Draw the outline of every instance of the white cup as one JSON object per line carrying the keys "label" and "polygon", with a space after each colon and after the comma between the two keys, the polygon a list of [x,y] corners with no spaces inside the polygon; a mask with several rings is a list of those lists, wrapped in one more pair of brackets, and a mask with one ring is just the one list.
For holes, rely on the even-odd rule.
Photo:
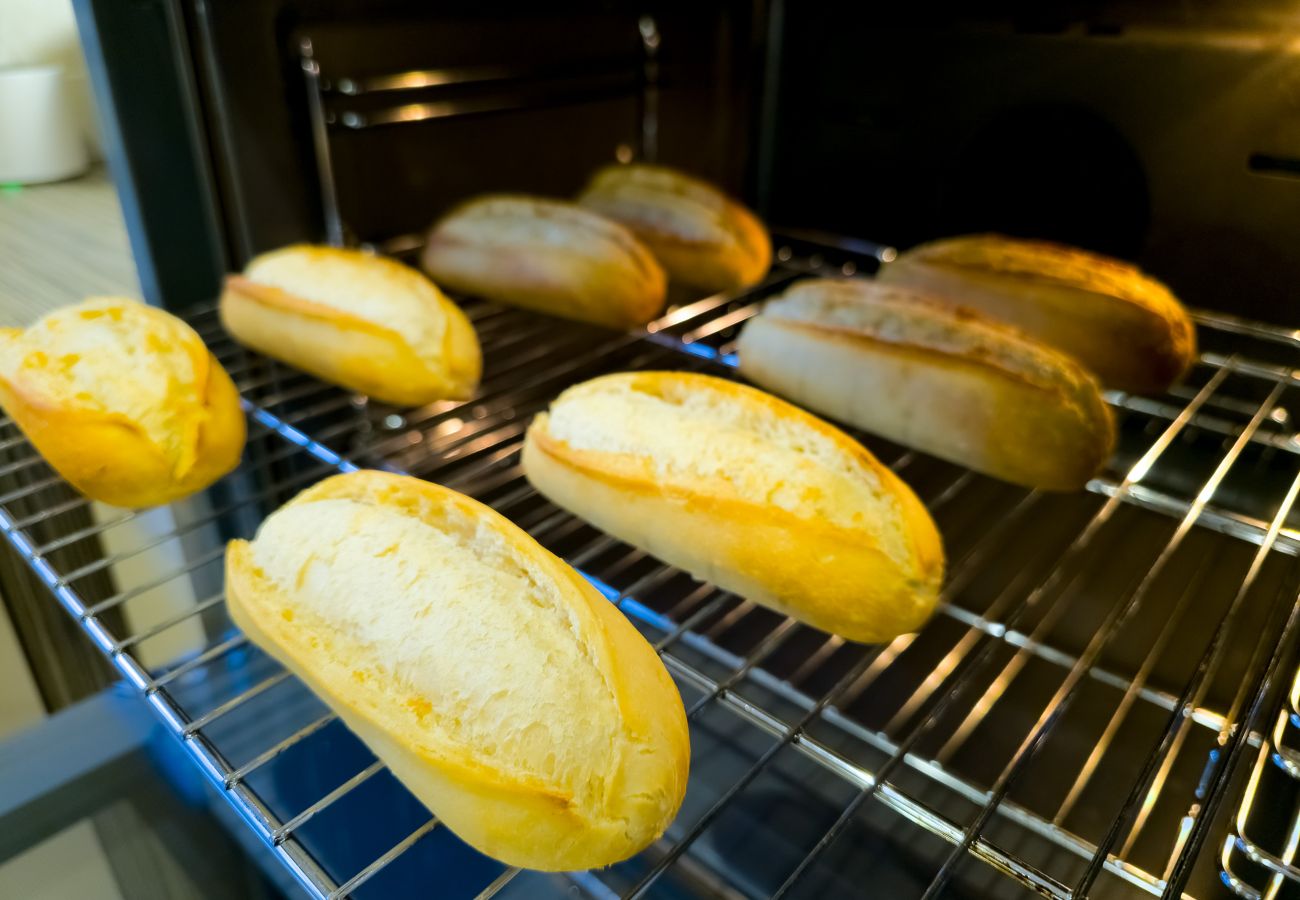
{"label": "white cup", "polygon": [[69,96],[61,67],[53,65],[0,68],[0,183],[36,183],[61,180],[85,172],[89,162],[87,148]]}

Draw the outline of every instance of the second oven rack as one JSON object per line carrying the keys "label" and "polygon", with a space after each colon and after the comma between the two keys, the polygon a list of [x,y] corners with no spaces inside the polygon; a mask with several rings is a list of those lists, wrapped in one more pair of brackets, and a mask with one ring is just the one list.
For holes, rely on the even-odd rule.
{"label": "second oven rack", "polygon": [[[809,896],[835,892],[852,867],[847,851],[868,832],[903,827],[916,838],[917,894],[957,883],[984,896],[1002,896],[1017,885],[1050,898],[1116,891],[1176,895],[1187,882],[1236,769],[1262,741],[1251,729],[1294,632],[1298,536],[1291,519],[1300,476],[1288,404],[1296,377],[1279,361],[1296,348],[1294,336],[1231,320],[1201,317],[1206,350],[1183,395],[1154,400],[1113,395],[1124,435],[1115,465],[1084,494],[1062,497],[1024,491],[871,438],[867,445],[912,483],[941,524],[952,564],[941,613],[923,632],[870,648],[845,643],[690,579],[551,506],[522,479],[517,455],[528,419],[568,383],[619,368],[684,368],[730,376],[730,341],[756,302],[802,274],[867,269],[874,262],[854,252],[790,241],[768,282],[743,296],[709,298],[671,310],[644,335],[619,335],[481,304],[469,305],[489,366],[475,399],[406,411],[381,407],[246,351],[225,338],[211,308],[190,318],[238,382],[252,426],[245,463],[201,499],[170,507],[171,528],[72,569],[64,554],[128,529],[144,514],[90,511],[7,423],[0,433],[4,473],[20,485],[0,495],[0,525],[13,545],[184,745],[202,770],[315,897],[393,896],[393,886],[440,863],[481,881],[469,894],[535,896],[556,877],[502,868],[455,843],[305,689],[230,627],[219,588],[223,540],[251,534],[264,515],[316,479],[363,464],[408,472],[472,494],[503,512],[582,571],[637,624],[662,654],[692,713],[693,777],[682,815],[659,844],[628,864],[566,878],[589,896],[644,896],[678,887],[702,894]],[[170,544],[185,548],[185,562],[129,589],[101,588],[95,579],[123,562]],[[342,769],[313,796],[287,796],[274,772],[306,755],[334,754]],[[825,803],[814,828],[763,820],[761,800],[788,812],[790,782]],[[193,603],[143,624],[135,610],[160,590],[179,582],[192,587]],[[371,790],[398,797],[384,824],[350,818]],[[197,644],[175,659],[151,661],[151,650],[198,622]],[[749,841],[789,840],[763,860],[748,859],[727,837],[740,827]],[[1249,356],[1225,346],[1243,337],[1263,343]],[[340,849],[339,830],[375,832]],[[1082,734],[1095,749],[1086,759],[1070,756]]]}

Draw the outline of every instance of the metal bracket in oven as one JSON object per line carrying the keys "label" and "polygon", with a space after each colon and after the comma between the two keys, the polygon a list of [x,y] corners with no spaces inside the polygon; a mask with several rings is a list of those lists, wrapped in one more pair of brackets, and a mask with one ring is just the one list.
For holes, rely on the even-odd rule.
{"label": "metal bracket in oven", "polygon": [[[576,103],[635,93],[639,99],[637,158],[652,162],[658,157],[660,58],[661,37],[656,18],[643,14],[636,21],[640,51],[640,66],[630,66],[622,59],[596,65],[532,68],[493,66],[433,68],[359,77],[325,76],[309,36],[299,42],[299,63],[305,79],[312,146],[317,173],[326,241],[335,247],[358,242],[343,222],[330,143],[331,129],[357,131],[457,117],[529,109],[540,105]],[[446,86],[501,85],[501,94],[482,97],[409,102],[401,98],[404,92],[437,90]],[[355,98],[380,94],[394,94],[400,101],[374,110],[361,107],[334,112],[328,105],[327,96]],[[521,85],[550,79],[579,80],[579,84],[550,87],[538,95],[516,89]],[[634,152],[630,146],[619,145],[614,156],[621,162],[631,162]]]}
{"label": "metal bracket in oven", "polygon": [[1300,885],[1300,868],[1296,864],[1297,852],[1300,848],[1300,670],[1269,734],[1261,742],[1248,783],[1223,844],[1219,860],[1222,880],[1234,893],[1249,900],[1273,900],[1290,884],[1293,891]]}
{"label": "metal bracket in oven", "polygon": [[321,81],[321,69],[314,57],[313,46],[310,38],[305,38],[300,42],[301,64],[308,88],[308,105],[313,147],[322,202],[322,212],[325,225],[327,242],[334,246],[342,246],[344,242],[343,226],[338,205]]}

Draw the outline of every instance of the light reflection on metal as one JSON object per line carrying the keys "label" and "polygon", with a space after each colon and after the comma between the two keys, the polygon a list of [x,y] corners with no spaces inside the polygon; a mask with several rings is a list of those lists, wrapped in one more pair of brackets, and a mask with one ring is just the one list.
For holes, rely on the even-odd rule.
{"label": "light reflection on metal", "polygon": [[[1289,735],[1296,729],[1292,721],[1300,716],[1300,671],[1296,672],[1286,699],[1266,740],[1260,746],[1246,787],[1242,793],[1230,833],[1225,839],[1219,859],[1221,881],[1235,893],[1249,900],[1275,900],[1288,885],[1300,884],[1300,870],[1294,865],[1300,846],[1300,768],[1296,764],[1297,752],[1287,745]],[[1251,834],[1255,816],[1276,816],[1282,807],[1287,809],[1286,839],[1279,854],[1270,853]],[[1250,883],[1235,870],[1233,863],[1236,853],[1270,872],[1267,883],[1262,889]],[[1266,833],[1276,833],[1276,823],[1270,823]],[[1262,789],[1267,780],[1268,789]]]}
{"label": "light reflection on metal", "polygon": [[461,418],[455,417],[450,417],[439,422],[432,431],[430,435],[430,439],[448,436],[458,433],[464,428],[465,422]]}
{"label": "light reflection on metal", "polygon": [[[1148,788],[1147,796],[1134,819],[1119,855],[1127,857],[1138,838],[1149,816],[1155,798],[1159,796],[1186,739],[1190,711],[1202,703],[1222,659],[1222,650],[1227,644],[1226,635],[1216,635],[1210,658],[1182,718],[1177,724],[1173,742]],[[1256,429],[1280,396],[1283,386],[1279,381],[1274,387],[1200,491],[1188,515],[1199,515]],[[1282,503],[1248,571],[1223,618],[1229,628],[1235,621],[1231,616],[1244,600],[1256,578],[1265,558],[1276,542],[1278,535],[1300,492],[1300,475],[1298,473]],[[1238,692],[1238,701],[1247,686],[1243,683]],[[1227,722],[1233,721],[1230,713]],[[1220,743],[1225,739],[1221,732]]]}
{"label": "light reflection on metal", "polygon": [[1203,576],[1217,556],[1217,547],[1215,552],[1205,555],[1201,560],[1197,570],[1180,593],[1173,609],[1166,618],[1157,637],[1146,654],[1142,664],[1131,680],[1120,701],[1060,806],[1053,821],[1059,825],[1066,819],[1109,748],[1156,664],[1163,654],[1192,599],[1196,594]]}
{"label": "light reflection on metal", "polygon": [[318,186],[320,190],[326,241],[333,246],[343,246],[345,237],[338,201],[328,131],[328,123],[323,97],[323,78],[320,66],[314,57],[313,45],[309,38],[303,38],[300,42],[300,65],[307,87],[310,130],[317,171]]}

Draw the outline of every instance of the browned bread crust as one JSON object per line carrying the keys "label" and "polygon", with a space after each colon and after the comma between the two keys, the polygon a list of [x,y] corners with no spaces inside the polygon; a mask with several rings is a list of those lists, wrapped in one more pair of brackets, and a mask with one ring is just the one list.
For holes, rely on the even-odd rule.
{"label": "browned bread crust", "polygon": [[626,226],[645,242],[673,279],[710,291],[734,290],[753,285],[763,278],[771,263],[771,241],[765,228],[753,213],[709,183],[667,167],[642,164],[611,165],[598,171],[578,198],[579,203]]}
{"label": "browned bread crust", "polygon": [[1165,390],[1183,375],[1196,356],[1195,330],[1188,313],[1166,287],[1130,264],[1078,249],[1040,241],[1019,240],[998,235],[970,235],[936,240],[909,250],[884,267],[878,277],[887,283],[912,286],[950,304],[969,307],[1008,324],[1079,359],[1109,387],[1154,394]]}

